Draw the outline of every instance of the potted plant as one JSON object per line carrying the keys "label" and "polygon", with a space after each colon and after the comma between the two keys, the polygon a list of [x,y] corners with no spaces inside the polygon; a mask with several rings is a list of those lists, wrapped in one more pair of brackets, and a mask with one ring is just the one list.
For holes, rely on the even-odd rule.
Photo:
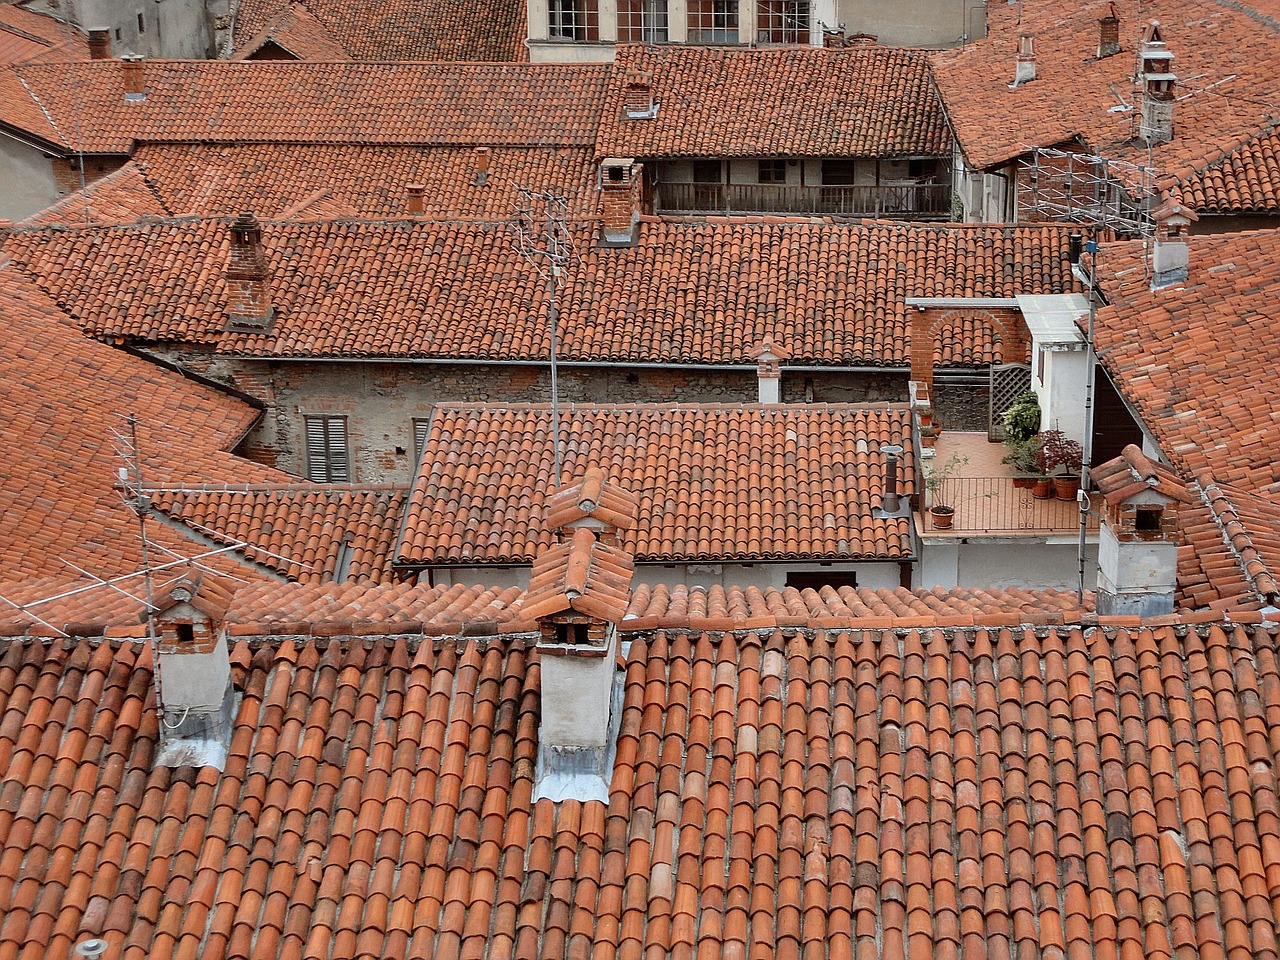
{"label": "potted plant", "polygon": [[924,483],[929,496],[930,512],[934,529],[940,530],[951,529],[954,521],[954,507],[942,498],[944,484],[963,466],[968,463],[968,458],[953,453],[945,462],[939,464],[934,461],[926,462],[924,466]]}
{"label": "potted plant", "polygon": [[1027,391],[1016,399],[1003,415],[1002,422],[1005,436],[1003,441],[1007,446],[1027,442],[1040,431],[1041,411],[1037,396],[1033,391]]}
{"label": "potted plant", "polygon": [[1069,438],[1061,430],[1048,430],[1041,434],[1043,455],[1046,471],[1051,477],[1055,496],[1060,500],[1068,501],[1075,500],[1079,489],[1083,455],[1081,443]]}
{"label": "potted plant", "polygon": [[1009,451],[1001,460],[1010,468],[1013,473],[1013,487],[1020,489],[1031,489],[1043,472],[1041,458],[1041,441],[1038,435],[1027,440],[1010,442],[1007,438],[1004,442]]}

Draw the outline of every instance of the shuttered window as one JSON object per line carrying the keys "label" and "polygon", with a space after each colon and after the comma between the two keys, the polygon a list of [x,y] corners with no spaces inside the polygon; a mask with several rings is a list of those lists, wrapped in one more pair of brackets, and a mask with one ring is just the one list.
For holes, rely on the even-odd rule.
{"label": "shuttered window", "polygon": [[415,470],[420,465],[429,433],[431,422],[430,418],[414,418],[413,427]]}
{"label": "shuttered window", "polygon": [[316,482],[349,482],[350,478],[346,418],[341,416],[306,416],[307,474],[310,480]]}

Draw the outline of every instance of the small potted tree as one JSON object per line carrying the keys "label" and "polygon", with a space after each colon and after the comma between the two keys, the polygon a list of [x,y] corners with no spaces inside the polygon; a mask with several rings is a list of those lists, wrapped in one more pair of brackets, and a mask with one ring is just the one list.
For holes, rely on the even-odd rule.
{"label": "small potted tree", "polygon": [[1037,434],[1024,441],[1010,442],[1007,438],[1004,442],[1009,452],[1001,459],[1013,472],[1013,486],[1017,489],[1029,489],[1034,487],[1037,480],[1043,477],[1042,454],[1042,442]]}
{"label": "small potted tree", "polygon": [[968,463],[968,458],[953,453],[946,461],[940,464],[933,461],[927,462],[924,466],[924,483],[928,493],[932,523],[934,528],[940,530],[952,529],[954,519],[954,506],[947,502],[943,494],[944,485],[962,466]]}
{"label": "small potted tree", "polygon": [[1081,443],[1069,438],[1060,430],[1048,430],[1041,434],[1043,445],[1043,457],[1047,473],[1051,476],[1054,494],[1057,499],[1067,501],[1075,500],[1079,489],[1083,455]]}

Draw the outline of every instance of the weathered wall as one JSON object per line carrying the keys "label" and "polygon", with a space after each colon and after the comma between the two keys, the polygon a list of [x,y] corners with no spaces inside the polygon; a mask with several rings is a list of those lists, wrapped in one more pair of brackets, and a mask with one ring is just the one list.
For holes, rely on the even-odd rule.
{"label": "weathered wall", "polygon": [[[916,587],[926,589],[964,587],[1000,588],[1006,587],[1075,590],[1078,585],[1078,547],[1073,536],[1062,536],[1051,541],[1013,538],[962,541],[957,538],[926,543],[922,549],[922,562],[918,569]],[[1086,546],[1085,589],[1094,590],[1097,583],[1097,561],[1098,545],[1095,537]]]}
{"label": "weathered wall", "polygon": [[891,4],[878,0],[838,0],[839,21],[847,34],[870,34],[876,36],[880,43],[895,46],[945,47],[958,44],[965,35],[970,41],[985,36],[985,9],[982,3],[971,0],[904,0]]}
{"label": "weathered wall", "polygon": [[37,149],[0,132],[0,218],[18,221],[31,216],[56,201],[60,195],[59,187],[49,158]]}
{"label": "weathered wall", "polygon": [[989,419],[989,387],[984,385],[958,385],[935,380],[933,390],[933,404],[936,417],[946,430],[987,432]]}

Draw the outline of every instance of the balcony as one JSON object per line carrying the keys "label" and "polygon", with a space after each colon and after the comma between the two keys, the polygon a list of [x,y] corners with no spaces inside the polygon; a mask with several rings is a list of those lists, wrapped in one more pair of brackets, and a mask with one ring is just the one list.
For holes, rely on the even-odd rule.
{"label": "balcony", "polygon": [[[943,463],[954,454],[968,459],[955,475],[944,482],[938,500],[955,507],[952,528],[938,530],[929,511],[923,511],[919,519],[919,530],[926,537],[1018,536],[1062,536],[1076,533],[1079,528],[1079,506],[1075,500],[1037,499],[1029,489],[1015,488],[1007,466],[1000,461],[1005,451],[1004,445],[989,442],[986,433],[945,432],[939,437],[935,448],[938,462]],[[1097,514],[1087,517],[1086,530],[1091,535],[1096,534],[1099,526]]]}
{"label": "balcony", "polygon": [[817,216],[862,217],[925,220],[946,220],[951,213],[951,190],[948,184],[906,184],[851,186],[798,186],[766,184],[680,183],[657,183],[656,202],[659,213],[676,214],[710,213],[729,214],[788,214]]}

